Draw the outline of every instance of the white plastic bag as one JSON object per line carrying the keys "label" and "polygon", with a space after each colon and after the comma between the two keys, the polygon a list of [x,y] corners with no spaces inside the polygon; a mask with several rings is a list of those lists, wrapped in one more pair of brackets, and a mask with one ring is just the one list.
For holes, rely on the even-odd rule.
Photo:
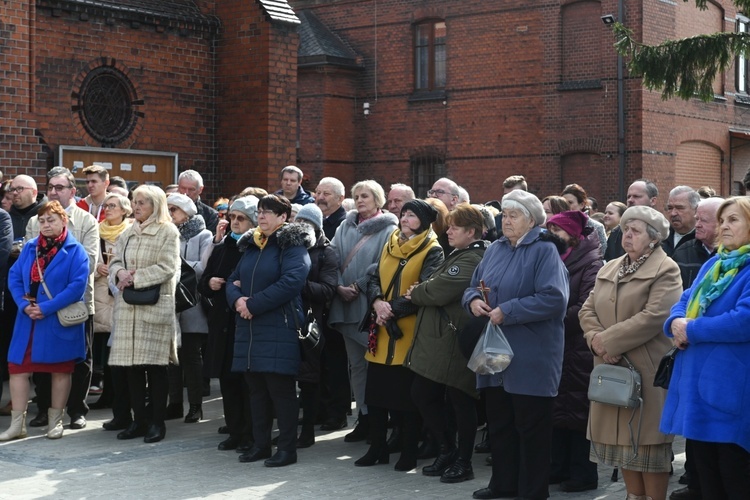
{"label": "white plastic bag", "polygon": [[508,342],[499,325],[495,325],[489,320],[475,347],[467,365],[473,372],[483,375],[500,373],[509,366],[513,357],[513,352]]}

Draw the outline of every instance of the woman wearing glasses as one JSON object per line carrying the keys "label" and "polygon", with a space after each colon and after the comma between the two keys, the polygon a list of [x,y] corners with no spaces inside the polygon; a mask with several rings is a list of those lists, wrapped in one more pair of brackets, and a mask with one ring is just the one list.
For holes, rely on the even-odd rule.
{"label": "woman wearing glasses", "polygon": [[40,206],[37,217],[40,234],[27,243],[10,271],[8,285],[18,309],[8,357],[12,406],[12,421],[9,429],[0,435],[0,441],[27,437],[25,420],[31,373],[51,373],[51,407],[47,410],[49,426],[47,437],[51,439],[61,438],[63,434],[62,420],[71,385],[71,377],[76,363],[85,359],[84,323],[67,327],[61,325],[56,313],[61,309],[83,299],[88,277],[89,259],[84,249],[67,229],[68,216],[59,202],[54,201]]}
{"label": "woman wearing glasses", "polygon": [[[249,451],[253,443],[249,393],[243,374],[230,371],[234,354],[235,318],[226,299],[226,281],[240,260],[241,255],[237,243],[242,235],[256,227],[258,198],[254,196],[238,197],[231,205],[228,213],[229,231],[214,249],[209,259],[199,285],[199,290],[203,298],[210,302],[211,307],[207,312],[209,328],[208,342],[204,360],[204,376],[219,379],[228,438],[218,444],[218,450],[237,450],[242,453]],[[220,221],[217,227],[217,234],[224,233],[227,222]]]}
{"label": "woman wearing glasses", "polygon": [[[201,304],[196,305],[178,314],[178,318],[181,332],[181,343],[178,351],[179,357],[179,364],[170,365],[169,371],[170,379],[170,402],[167,408],[167,419],[183,418],[183,379],[187,389],[189,410],[184,420],[185,423],[195,423],[203,418],[202,407],[203,388],[202,381],[203,364],[201,349],[208,333],[208,325],[206,316]],[[195,270],[197,279],[200,280],[212,250],[212,233],[207,229],[203,217],[197,213],[197,207],[189,197],[183,194],[173,193],[168,196],[167,201],[170,216],[180,232],[180,253],[183,260]]]}
{"label": "woman wearing glasses", "polygon": [[90,406],[94,408],[103,408],[113,405],[113,420],[102,425],[107,430],[122,430],[128,427],[132,420],[127,392],[127,385],[122,368],[113,372],[107,363],[108,353],[107,345],[112,327],[112,316],[114,297],[109,288],[109,264],[113,258],[117,241],[124,231],[130,227],[132,221],[129,217],[132,212],[130,201],[126,197],[111,193],[103,199],[102,206],[105,218],[99,225],[99,234],[100,238],[99,257],[95,271],[94,295],[95,303],[93,355],[95,366],[98,362],[104,374],[104,389],[98,401]]}
{"label": "woman wearing glasses", "polygon": [[[245,250],[235,270],[226,281],[227,299],[237,313],[232,371],[243,372],[249,387],[252,413],[254,446],[239,458],[241,462],[253,462],[263,459],[266,467],[278,467],[296,463],[298,405],[294,382],[300,366],[300,349],[297,330],[304,320],[301,310],[301,294],[311,266],[307,248],[314,243],[307,229],[299,224],[288,224],[292,206],[287,199],[277,195],[266,195],[259,201],[258,228],[245,234],[239,241],[240,250]],[[277,417],[279,432],[277,453],[271,457],[272,413]]]}

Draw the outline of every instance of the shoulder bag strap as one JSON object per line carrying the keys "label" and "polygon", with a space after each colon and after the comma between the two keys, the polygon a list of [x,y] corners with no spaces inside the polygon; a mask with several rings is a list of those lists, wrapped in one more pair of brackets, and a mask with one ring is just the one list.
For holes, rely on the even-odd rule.
{"label": "shoulder bag strap", "polygon": [[373,234],[369,234],[360,239],[359,241],[351,250],[344,261],[340,268],[340,272],[343,273],[347,268],[354,256],[370,238],[372,238]]}
{"label": "shoulder bag strap", "polygon": [[48,288],[44,279],[41,267],[39,266],[38,259],[38,254],[37,256],[35,252],[35,262],[39,272],[40,276],[40,280],[44,289],[48,296],[50,300],[54,298],[53,297]]}

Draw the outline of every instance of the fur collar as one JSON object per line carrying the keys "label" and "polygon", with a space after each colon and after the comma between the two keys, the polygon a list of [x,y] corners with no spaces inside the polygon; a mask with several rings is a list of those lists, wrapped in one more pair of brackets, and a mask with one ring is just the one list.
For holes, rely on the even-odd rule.
{"label": "fur collar", "polygon": [[363,235],[374,234],[379,232],[391,226],[398,226],[398,218],[394,215],[388,212],[384,212],[382,215],[366,220],[357,226],[358,211],[355,208],[347,213],[344,223],[350,224],[356,227],[358,232]]}
{"label": "fur collar", "polygon": [[[303,246],[308,249],[312,248],[316,242],[314,229],[306,224],[290,223],[284,225],[271,236],[271,237],[282,250],[294,246]],[[253,237],[257,228],[253,228],[242,235],[237,244],[240,252],[246,251],[250,245],[256,246]]]}

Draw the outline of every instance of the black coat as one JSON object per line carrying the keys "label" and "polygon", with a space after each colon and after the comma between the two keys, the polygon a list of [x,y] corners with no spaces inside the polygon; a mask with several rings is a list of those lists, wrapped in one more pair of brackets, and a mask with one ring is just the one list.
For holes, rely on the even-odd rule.
{"label": "black coat", "polygon": [[213,249],[199,284],[199,290],[203,297],[210,300],[213,304],[207,311],[209,333],[207,341],[207,348],[203,359],[204,376],[211,378],[216,378],[230,373],[233,353],[235,324],[235,314],[226,301],[225,284],[217,291],[211,290],[208,284],[211,278],[216,277],[227,279],[235,268],[241,257],[236,241],[228,234],[221,243]]}
{"label": "black coat", "polygon": [[686,244],[695,239],[695,231],[694,229],[689,232],[682,237],[675,248],[674,243],[674,237],[675,233],[674,229],[670,226],[669,232],[669,236],[661,243],[662,247],[669,257],[673,256],[675,251]]}
{"label": "black coat", "polygon": [[680,269],[682,278],[683,290],[687,290],[692,284],[703,264],[713,255],[709,253],[701,241],[694,239],[690,239],[687,243],[678,245],[673,254],[672,258],[678,265]]}
{"label": "black coat", "polygon": [[346,217],[347,213],[343,206],[341,206],[329,216],[324,219],[323,224],[323,230],[328,240],[332,240],[334,236],[339,225],[343,222]]}
{"label": "black coat", "polygon": [[[338,283],[338,253],[331,245],[325,234],[320,233],[314,246],[308,250],[311,262],[311,268],[305,285],[302,292],[303,305],[305,312],[311,308],[317,323],[321,327],[325,324],[324,313],[327,305],[335,295]],[[297,379],[303,382],[318,383],[320,378],[320,357],[321,351],[324,346],[324,339],[321,335],[321,341],[315,350],[302,350],[302,361]]]}
{"label": "black coat", "polygon": [[554,427],[585,431],[588,418],[589,402],[587,394],[590,375],[593,368],[593,356],[586,342],[578,317],[578,313],[594,287],[596,276],[603,263],[597,238],[586,238],[573,250],[564,263],[568,271],[570,291],[565,320],[565,341],[562,374],[558,394],[553,403],[553,423]]}
{"label": "black coat", "polygon": [[625,254],[622,244],[622,231],[619,225],[612,229],[607,240],[607,247],[604,256],[604,261],[609,262]]}

